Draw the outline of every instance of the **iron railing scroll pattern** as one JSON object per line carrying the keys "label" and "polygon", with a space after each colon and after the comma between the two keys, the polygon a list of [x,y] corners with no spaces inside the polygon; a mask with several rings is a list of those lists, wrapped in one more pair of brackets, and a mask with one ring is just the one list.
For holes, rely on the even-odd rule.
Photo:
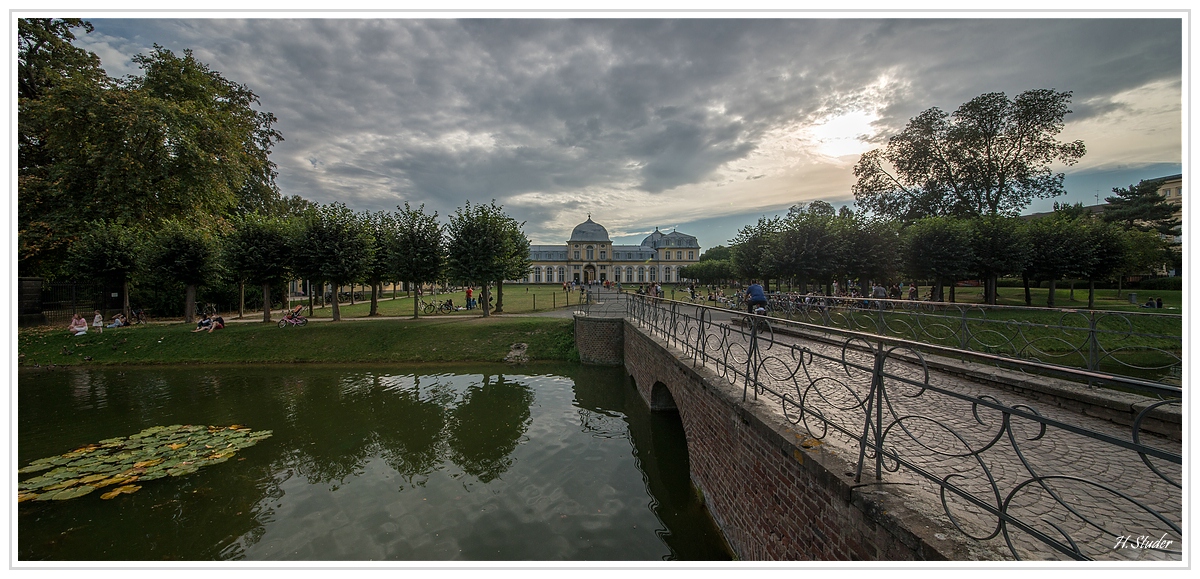
{"label": "iron railing scroll pattern", "polygon": [[1081,309],[1057,309],[866,298],[837,298],[821,296],[791,296],[776,294],[769,299],[770,316],[788,320],[950,346],[969,351],[988,353],[1135,376],[1157,375],[1180,376],[1182,365],[1182,323],[1180,315]]}
{"label": "iron railing scroll pattern", "polygon": [[[779,327],[802,324],[686,303],[634,296],[626,302],[627,317],[744,392],[743,398],[767,399],[785,419],[832,448],[854,457],[856,484],[896,484],[922,488],[928,513],[1003,556],[1019,559],[1179,560],[1182,517],[1181,442],[1142,430],[1142,423],[1156,412],[1181,404],[1181,388],[1158,384],[1145,392],[1152,397],[1129,427],[1085,419],[1077,413],[1057,407],[1040,407],[1016,395],[930,370],[926,344],[825,327],[821,330],[842,336],[839,345],[798,339]],[[1105,380],[1135,392],[1147,383],[1106,374]],[[1128,548],[1139,535],[1159,540],[1149,548]],[[1083,381],[1100,375],[1093,371],[1058,369]]]}

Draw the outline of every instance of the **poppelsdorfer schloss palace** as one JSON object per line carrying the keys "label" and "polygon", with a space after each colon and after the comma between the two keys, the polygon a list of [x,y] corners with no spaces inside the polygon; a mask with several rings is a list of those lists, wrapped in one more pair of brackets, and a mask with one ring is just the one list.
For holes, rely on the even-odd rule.
{"label": "poppelsdorfer schloss palace", "polygon": [[678,272],[680,268],[697,262],[701,252],[696,237],[675,231],[665,234],[657,230],[642,240],[641,245],[613,245],[605,227],[592,221],[590,215],[586,221],[576,226],[565,245],[530,245],[531,268],[529,275],[524,281],[528,283],[559,283],[576,280],[581,283],[611,281],[627,283],[679,282]]}

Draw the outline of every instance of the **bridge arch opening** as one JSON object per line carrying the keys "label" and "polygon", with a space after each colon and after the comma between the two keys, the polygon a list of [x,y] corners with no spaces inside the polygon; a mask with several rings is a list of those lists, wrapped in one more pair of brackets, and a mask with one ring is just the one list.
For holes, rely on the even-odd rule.
{"label": "bridge arch opening", "polygon": [[678,412],[678,408],[672,395],[666,385],[660,381],[656,381],[651,389],[650,404],[650,408],[652,412]]}

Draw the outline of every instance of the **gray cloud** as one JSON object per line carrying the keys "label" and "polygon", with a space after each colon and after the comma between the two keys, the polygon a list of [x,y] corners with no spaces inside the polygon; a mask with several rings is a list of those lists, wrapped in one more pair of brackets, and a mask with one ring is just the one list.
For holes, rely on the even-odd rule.
{"label": "gray cloud", "polygon": [[[466,200],[497,200],[528,220],[532,237],[556,239],[571,229],[582,205],[601,208],[597,191],[624,191],[629,199],[651,199],[710,182],[719,171],[758,152],[772,130],[862,106],[865,98],[878,98],[884,136],[930,105],[949,110],[984,92],[1052,88],[1075,91],[1073,120],[1113,111],[1112,95],[1153,82],[1181,80],[1181,21],[1164,19],[694,20],[415,20],[409,19],[97,20],[92,42],[112,71],[128,65],[112,57],[144,52],[155,42],[177,51],[192,47],[203,62],[261,95],[263,109],[275,113],[285,140],[275,150],[283,192],[321,201],[344,200],[363,210],[389,209],[406,199],[446,213]],[[532,204],[522,196],[534,193],[559,196]],[[752,169],[754,183],[771,181],[765,171]],[[713,206],[714,216],[734,210]]]}

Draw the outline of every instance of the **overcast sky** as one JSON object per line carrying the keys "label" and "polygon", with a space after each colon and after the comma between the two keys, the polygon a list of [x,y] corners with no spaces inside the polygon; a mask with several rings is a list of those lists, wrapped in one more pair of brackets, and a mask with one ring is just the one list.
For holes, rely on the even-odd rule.
{"label": "overcast sky", "polygon": [[704,247],[726,242],[740,226],[799,202],[824,199],[837,205],[852,201],[853,166],[862,152],[880,146],[915,114],[934,106],[950,111],[984,92],[1053,88],[1075,94],[1063,140],[1084,139],[1088,153],[1068,174],[1069,200],[1093,203],[1116,186],[1181,171],[1182,22],[1178,19],[679,19],[673,20],[225,19],[90,19],[96,28],[76,43],[98,54],[110,75],[136,74],[129,58],[158,44],[177,52],[191,48],[199,60],[261,96],[261,109],[274,113],[285,140],[273,149],[282,193],[321,202],[342,201],[357,210],[391,210],[406,200],[446,214],[463,203],[495,200],[520,221],[534,243],[562,243],[589,212],[618,240],[629,242],[661,226],[697,235]]}

